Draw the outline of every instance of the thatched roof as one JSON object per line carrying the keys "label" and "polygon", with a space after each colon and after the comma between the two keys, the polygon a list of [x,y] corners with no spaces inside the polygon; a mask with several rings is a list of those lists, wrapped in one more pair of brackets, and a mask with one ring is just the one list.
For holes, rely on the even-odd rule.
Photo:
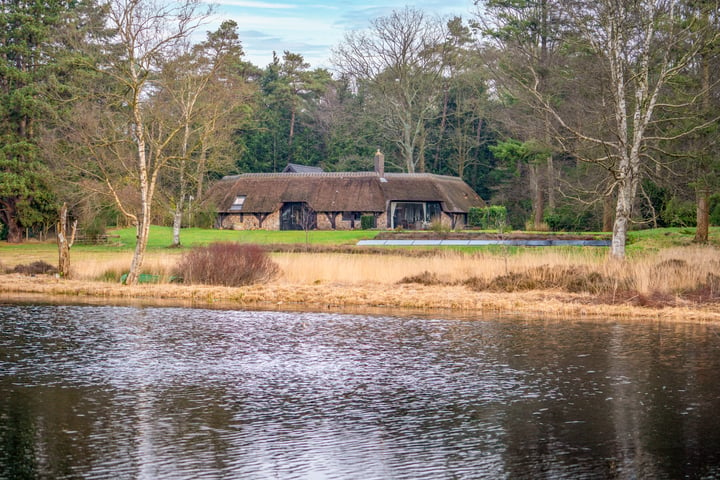
{"label": "thatched roof", "polygon": [[242,213],[270,213],[279,209],[284,202],[305,202],[316,212],[384,212],[389,201],[407,201],[440,202],[443,210],[449,213],[466,213],[470,207],[484,205],[482,200],[461,178],[428,174],[408,174],[388,173],[381,177],[375,172],[330,172],[324,173],[300,173],[246,174],[226,177],[216,184],[209,194],[210,200],[214,202],[219,212],[226,213],[232,212],[231,207],[237,196],[245,196]]}

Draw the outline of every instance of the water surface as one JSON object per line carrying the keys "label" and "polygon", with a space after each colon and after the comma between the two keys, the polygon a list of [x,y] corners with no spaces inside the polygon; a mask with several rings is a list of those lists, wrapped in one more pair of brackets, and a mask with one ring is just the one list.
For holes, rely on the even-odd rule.
{"label": "water surface", "polygon": [[720,478],[720,335],[718,326],[653,322],[523,321],[515,319],[458,320],[305,313],[222,311],[174,308],[0,305],[0,479],[44,478],[133,479],[240,479],[593,478]]}

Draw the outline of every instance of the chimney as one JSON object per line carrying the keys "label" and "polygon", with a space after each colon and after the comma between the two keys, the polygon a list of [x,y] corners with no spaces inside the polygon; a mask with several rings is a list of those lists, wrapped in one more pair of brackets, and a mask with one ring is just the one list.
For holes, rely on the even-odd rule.
{"label": "chimney", "polygon": [[374,170],[382,179],[384,176],[384,156],[379,149],[378,149],[374,157]]}

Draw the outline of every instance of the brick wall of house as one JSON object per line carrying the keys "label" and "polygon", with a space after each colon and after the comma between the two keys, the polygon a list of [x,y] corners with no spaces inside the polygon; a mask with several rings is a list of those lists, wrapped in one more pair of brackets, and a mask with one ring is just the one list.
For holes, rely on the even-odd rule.
{"label": "brick wall of house", "polygon": [[[258,220],[255,215],[246,213],[244,214],[230,214],[224,217],[220,228],[224,229],[241,230],[256,230],[261,228]],[[343,220],[342,214],[337,214],[335,221],[335,229],[340,230],[361,229],[361,220],[356,220],[353,222],[349,220]],[[267,230],[280,230],[280,212],[275,212],[266,217],[262,225],[262,229]],[[317,230],[331,230],[332,228],[330,221],[325,213],[316,214]],[[383,213],[377,216],[376,224],[378,228],[382,229],[387,228],[387,214]],[[451,220],[447,215],[443,215],[443,226],[450,228]]]}
{"label": "brick wall of house", "polygon": [[[316,213],[316,221],[318,230],[331,230],[332,228],[330,221],[325,213]],[[339,228],[337,220],[340,216],[338,215],[336,218],[336,228]]]}

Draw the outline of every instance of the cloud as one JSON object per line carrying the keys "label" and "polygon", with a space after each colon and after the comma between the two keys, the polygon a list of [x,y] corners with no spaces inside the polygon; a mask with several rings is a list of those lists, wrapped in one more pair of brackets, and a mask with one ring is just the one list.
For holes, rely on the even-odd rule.
{"label": "cloud", "polygon": [[[372,19],[388,15],[394,10],[404,8],[408,0],[347,0],[340,2],[333,0],[285,0],[281,3],[276,3],[271,0],[217,0],[216,16],[213,22],[228,19],[236,20],[246,59],[258,66],[267,65],[272,59],[273,50],[280,55],[286,50],[300,54],[314,67],[327,67],[332,48],[341,42],[346,32],[368,29]],[[474,0],[420,0],[413,6],[432,14],[446,15],[452,13],[466,15]]]}

